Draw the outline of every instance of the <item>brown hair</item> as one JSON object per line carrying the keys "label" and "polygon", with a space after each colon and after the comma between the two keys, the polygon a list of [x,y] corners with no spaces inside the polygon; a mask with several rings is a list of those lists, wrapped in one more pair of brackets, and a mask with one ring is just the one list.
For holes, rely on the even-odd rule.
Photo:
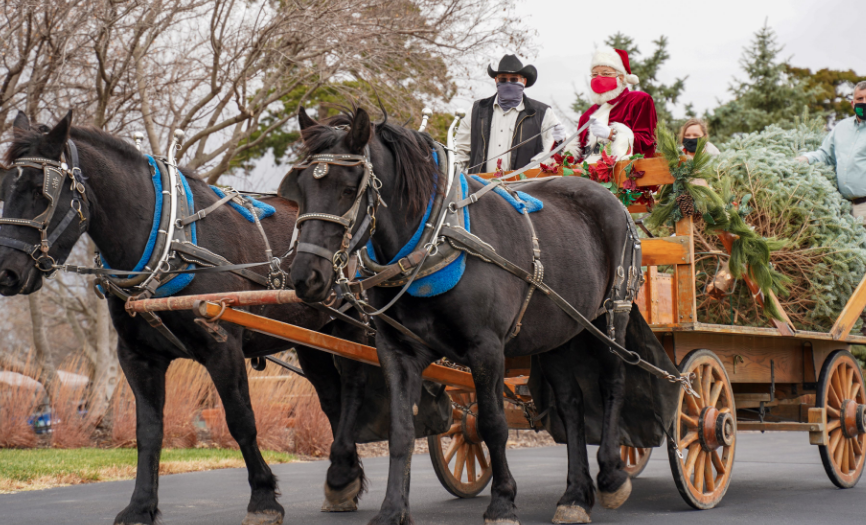
{"label": "brown hair", "polygon": [[684,138],[684,134],[686,130],[690,127],[694,125],[698,125],[701,129],[705,138],[709,139],[709,135],[707,125],[703,120],[696,118],[692,118],[687,120],[681,128],[678,134],[678,141],[681,145]]}

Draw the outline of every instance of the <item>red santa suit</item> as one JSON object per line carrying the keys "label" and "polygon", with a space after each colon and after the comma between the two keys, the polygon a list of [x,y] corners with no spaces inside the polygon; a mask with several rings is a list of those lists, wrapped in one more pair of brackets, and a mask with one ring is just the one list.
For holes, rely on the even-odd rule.
{"label": "red santa suit", "polygon": [[600,149],[610,143],[608,153],[622,160],[634,154],[642,154],[647,157],[655,155],[655,132],[657,124],[657,117],[652,97],[644,92],[628,90],[627,84],[637,84],[639,79],[631,73],[626,51],[603,48],[595,52],[590,68],[602,65],[611,67],[623,75],[625,81],[617,77],[617,87],[603,93],[590,92],[590,96],[595,104],[582,114],[579,120],[579,128],[592,118],[599,124],[614,131],[614,137],[612,141],[606,136],[597,138],[588,127],[578,138],[584,159],[592,163],[600,158]]}

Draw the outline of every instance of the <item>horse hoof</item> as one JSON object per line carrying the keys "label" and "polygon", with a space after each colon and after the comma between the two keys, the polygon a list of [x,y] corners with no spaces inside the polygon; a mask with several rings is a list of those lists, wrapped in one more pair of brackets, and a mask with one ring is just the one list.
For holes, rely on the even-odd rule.
{"label": "horse hoof", "polygon": [[494,519],[496,520],[485,519],[485,525],[520,525],[519,521],[508,519]]}
{"label": "horse hoof", "polygon": [[623,505],[630,496],[632,489],[630,478],[626,478],[626,481],[616,492],[612,493],[598,492],[601,505],[605,508],[610,509],[616,509]]}
{"label": "horse hoof", "polygon": [[254,513],[251,512],[247,514],[242,523],[242,525],[281,525],[283,521],[283,515],[277,511],[271,510],[267,510]]}
{"label": "horse hoof", "polygon": [[359,477],[340,490],[331,489],[326,481],[324,488],[325,500],[321,508],[322,512],[352,512],[357,510],[357,497],[361,489],[361,481]]}
{"label": "horse hoof", "polygon": [[578,523],[582,524],[591,523],[591,519],[589,513],[582,507],[578,505],[558,505],[551,523],[558,524],[569,524]]}

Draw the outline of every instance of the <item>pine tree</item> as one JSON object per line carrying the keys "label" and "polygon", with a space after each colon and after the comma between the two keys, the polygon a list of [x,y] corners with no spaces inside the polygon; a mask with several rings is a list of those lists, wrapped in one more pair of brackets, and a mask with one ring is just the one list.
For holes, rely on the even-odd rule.
{"label": "pine tree", "polygon": [[[667,47],[668,43],[667,37],[663,35],[653,42],[655,48],[652,54],[640,60],[641,52],[632,38],[619,32],[606,39],[603,43],[607,46],[626,51],[628,54],[632,73],[639,77],[640,82],[636,88],[647,93],[653,97],[659,121],[668,125],[672,124],[674,120],[667,104],[676,104],[684,89],[687,77],[676,79],[674,83],[667,85],[661,83],[658,79],[658,74],[661,68],[670,58]],[[573,111],[581,113],[590,107],[591,103],[581,92],[575,92],[576,101],[571,106]]]}
{"label": "pine tree", "polygon": [[792,112],[797,115],[807,106],[814,103],[817,93],[796,77],[789,74],[790,66],[787,60],[779,59],[784,46],[778,46],[776,34],[766,23],[756,34],[754,40],[744,49],[740,64],[748,78],[742,81],[735,79],[729,90],[734,96],[734,100],[724,104],[705,115],[715,141],[724,141],[736,133],[747,133],[760,130],[771,124],[776,124],[790,128],[793,124]]}

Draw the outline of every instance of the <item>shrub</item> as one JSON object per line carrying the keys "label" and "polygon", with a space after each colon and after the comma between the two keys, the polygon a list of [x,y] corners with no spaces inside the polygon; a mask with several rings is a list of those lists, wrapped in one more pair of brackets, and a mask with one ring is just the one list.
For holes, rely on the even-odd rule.
{"label": "shrub", "polygon": [[28,421],[35,411],[45,394],[43,386],[30,378],[39,377],[40,371],[34,362],[32,351],[26,357],[21,367],[17,369],[5,368],[0,369],[12,384],[0,383],[0,448],[31,448],[37,446],[37,437]]}
{"label": "shrub", "polygon": [[128,382],[123,375],[114,393],[111,406],[112,414],[110,438],[110,443],[116,447],[135,447],[136,443],[136,415],[135,400]]}
{"label": "shrub", "polygon": [[[75,377],[88,377],[88,365],[82,355],[75,355],[66,360],[59,370],[51,387],[51,411],[52,423],[51,442],[53,447],[62,448],[78,448],[92,446],[95,424],[87,415],[86,409],[89,392],[89,381],[76,381]],[[67,377],[64,372],[77,375]]]}
{"label": "shrub", "polygon": [[163,447],[170,448],[185,448],[194,446],[198,441],[195,422],[203,403],[207,397],[211,382],[205,368],[200,364],[191,360],[183,359],[174,361],[170,366],[167,372],[166,383],[166,401],[164,409],[164,432]]}

